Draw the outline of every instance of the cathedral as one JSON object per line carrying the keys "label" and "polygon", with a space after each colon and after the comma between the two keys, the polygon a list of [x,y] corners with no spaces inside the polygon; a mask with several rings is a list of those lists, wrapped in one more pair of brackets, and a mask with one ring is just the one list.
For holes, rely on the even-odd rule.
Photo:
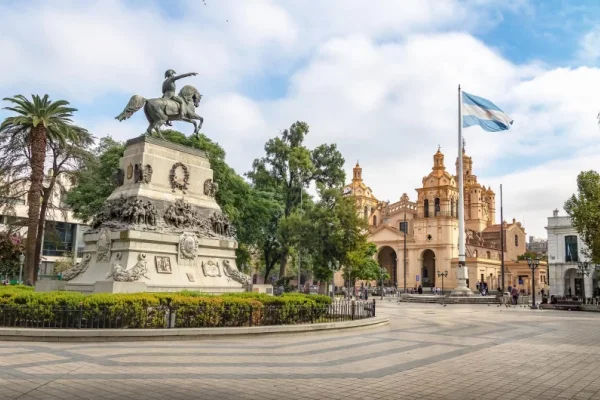
{"label": "cathedral", "polygon": [[[405,282],[408,289],[419,285],[425,287],[444,287],[445,292],[457,286],[456,271],[458,264],[458,157],[455,164],[456,174],[451,174],[446,168],[443,154],[439,148],[433,157],[432,171],[423,178],[421,187],[416,189],[416,199],[412,201],[405,192],[396,203],[379,201],[362,177],[362,169],[358,163],[354,166],[352,182],[344,187],[344,194],[356,197],[357,212],[369,222],[369,240],[378,247],[377,259],[380,265],[388,270],[390,278],[386,285],[403,288]],[[520,222],[504,223],[504,249],[501,249],[501,225],[496,223],[496,195],[494,191],[479,183],[473,169],[473,162],[463,149],[463,164],[466,253],[466,261],[469,274],[468,287],[475,290],[477,282],[486,282],[491,291],[500,287],[501,275],[501,252],[504,251],[506,286],[527,279],[525,271],[521,277],[510,272],[523,271],[523,262],[518,264],[517,257],[526,251],[525,230]],[[340,276],[336,284],[343,284]],[[447,276],[442,277],[446,270]]]}

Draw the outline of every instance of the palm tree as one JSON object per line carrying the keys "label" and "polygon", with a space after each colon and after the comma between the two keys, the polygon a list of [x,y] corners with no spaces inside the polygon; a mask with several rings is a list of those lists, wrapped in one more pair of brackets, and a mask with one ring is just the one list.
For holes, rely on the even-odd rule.
{"label": "palm tree", "polygon": [[31,161],[30,184],[28,195],[28,224],[24,278],[25,282],[34,283],[35,259],[36,242],[43,239],[37,237],[40,215],[40,203],[43,193],[44,166],[49,138],[58,142],[65,142],[67,138],[74,137],[71,120],[72,114],[76,109],[68,107],[69,103],[63,100],[51,101],[48,95],[41,97],[37,95],[32,95],[32,102],[20,94],[13,97],[3,99],[14,105],[4,108],[17,114],[7,118],[0,125],[0,132],[7,132],[13,135],[21,135],[25,137]]}

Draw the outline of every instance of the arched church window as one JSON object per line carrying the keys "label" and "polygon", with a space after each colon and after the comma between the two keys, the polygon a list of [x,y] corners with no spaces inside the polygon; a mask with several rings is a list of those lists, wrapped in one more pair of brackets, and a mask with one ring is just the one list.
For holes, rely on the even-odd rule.
{"label": "arched church window", "polygon": [[435,204],[434,202],[435,208],[435,214],[436,216],[440,214],[440,199],[436,197],[435,200]]}
{"label": "arched church window", "polygon": [[364,218],[365,220],[368,219],[368,209],[366,205],[365,204],[364,211]]}
{"label": "arched church window", "polygon": [[478,256],[478,254],[477,250],[474,250],[474,254],[473,252],[475,258],[479,257]]}
{"label": "arched church window", "polygon": [[377,217],[375,214],[373,217],[373,225],[376,226],[377,226]]}
{"label": "arched church window", "polygon": [[424,217],[429,217],[429,203],[428,199],[425,199],[424,202]]}
{"label": "arched church window", "polygon": [[487,251],[487,255],[486,253],[488,259],[491,259],[491,252],[489,251]]}
{"label": "arched church window", "polygon": [[452,200],[450,201],[451,205],[451,216],[454,217],[455,215],[455,205],[454,200]]}

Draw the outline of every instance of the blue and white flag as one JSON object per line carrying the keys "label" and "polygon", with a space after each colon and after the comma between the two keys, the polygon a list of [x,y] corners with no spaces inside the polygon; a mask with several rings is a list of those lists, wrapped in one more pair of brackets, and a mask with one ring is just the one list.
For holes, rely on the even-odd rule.
{"label": "blue and white flag", "polygon": [[491,132],[495,132],[504,130],[508,130],[514,121],[498,107],[490,101],[483,98],[462,92],[462,124],[463,128],[478,125],[482,127],[486,131]]}

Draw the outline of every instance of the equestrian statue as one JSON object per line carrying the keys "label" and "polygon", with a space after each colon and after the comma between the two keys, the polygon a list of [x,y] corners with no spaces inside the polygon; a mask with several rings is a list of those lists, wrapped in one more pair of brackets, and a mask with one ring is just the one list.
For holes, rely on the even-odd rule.
{"label": "equestrian statue", "polygon": [[126,120],[143,107],[147,119],[149,123],[146,134],[150,136],[154,133],[159,137],[163,138],[159,128],[164,124],[172,126],[171,121],[181,121],[188,122],[194,125],[194,134],[198,135],[203,123],[203,118],[196,114],[195,110],[199,105],[202,96],[194,86],[187,85],[182,88],[178,95],[176,95],[176,81],[183,78],[197,75],[197,73],[189,73],[177,75],[174,70],[170,69],[165,72],[165,80],[162,87],[163,94],[162,98],[147,99],[138,95],[133,95],[124,110],[115,118],[120,121]]}

